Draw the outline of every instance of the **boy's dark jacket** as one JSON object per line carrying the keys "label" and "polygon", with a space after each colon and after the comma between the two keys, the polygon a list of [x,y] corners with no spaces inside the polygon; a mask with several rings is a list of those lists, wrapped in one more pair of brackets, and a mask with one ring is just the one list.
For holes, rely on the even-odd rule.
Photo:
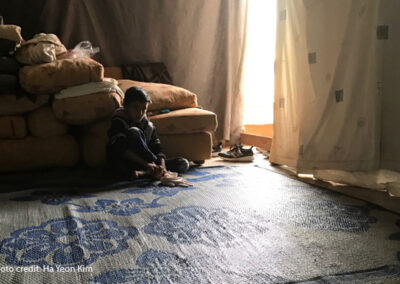
{"label": "boy's dark jacket", "polygon": [[[114,161],[123,159],[123,155],[128,148],[128,131],[130,127],[137,127],[143,131],[145,137],[146,143],[149,148],[155,156],[165,158],[165,156],[162,150],[160,140],[158,137],[155,126],[145,117],[141,122],[134,124],[129,118],[125,109],[122,107],[116,110],[113,115],[111,121],[111,126],[108,132],[109,141],[107,146],[108,148],[108,155],[113,157],[107,157],[107,160],[112,160]],[[134,149],[130,149],[134,152]]]}

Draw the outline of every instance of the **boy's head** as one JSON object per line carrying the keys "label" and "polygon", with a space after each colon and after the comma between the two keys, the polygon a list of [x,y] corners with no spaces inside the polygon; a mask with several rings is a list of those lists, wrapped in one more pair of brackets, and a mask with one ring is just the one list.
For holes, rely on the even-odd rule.
{"label": "boy's head", "polygon": [[142,88],[138,87],[131,87],[125,92],[125,96],[124,100],[123,105],[127,112],[130,118],[133,122],[139,122],[145,117],[148,105],[151,101],[148,95]]}

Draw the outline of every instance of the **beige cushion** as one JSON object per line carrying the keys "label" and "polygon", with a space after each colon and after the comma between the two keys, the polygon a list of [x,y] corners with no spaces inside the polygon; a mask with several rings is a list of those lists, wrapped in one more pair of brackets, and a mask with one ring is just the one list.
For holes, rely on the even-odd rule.
{"label": "beige cushion", "polygon": [[84,130],[85,134],[92,134],[98,136],[106,136],[109,129],[111,125],[111,120],[110,118],[106,118],[108,119],[101,120],[88,125],[86,125],[84,126]]}
{"label": "beige cushion", "polygon": [[[177,157],[183,157],[194,162],[211,158],[212,138],[210,133],[206,132],[201,132],[199,133],[167,135],[160,135],[162,147],[168,158]],[[109,139],[105,133],[97,135],[92,132],[88,132],[82,140],[81,145],[81,149],[84,160],[87,165],[92,167],[103,166],[106,162],[106,145]],[[96,125],[97,130],[101,129],[105,130],[105,123],[100,123]]]}
{"label": "beige cushion", "polygon": [[196,108],[189,108],[185,109],[177,110],[164,114],[161,114],[150,117],[150,119],[156,127],[158,134],[173,134],[192,133],[208,131],[212,132],[216,130],[217,125],[217,121],[216,114],[212,112]]}
{"label": "beige cushion", "polygon": [[69,167],[75,165],[79,159],[79,147],[75,140],[72,136],[65,135],[56,137],[46,138],[46,139],[29,136],[23,139],[15,140],[0,140],[0,171],[5,172],[23,170],[28,170],[52,167]]}
{"label": "beige cushion", "polygon": [[0,95],[0,116],[2,116],[22,114],[36,109],[48,102],[50,96],[46,95],[41,95],[37,96],[33,101],[28,98],[24,96],[19,98],[15,95]]}
{"label": "beige cushion", "polygon": [[16,44],[20,44],[22,42],[21,29],[19,26],[13,25],[0,25],[0,38],[10,40],[16,42]]}
{"label": "beige cushion", "polygon": [[177,157],[183,157],[191,161],[198,161],[207,159],[211,158],[212,144],[212,138],[211,133],[207,132],[200,132],[198,133],[185,134],[165,135],[159,135],[160,140],[165,153],[168,158]]}
{"label": "beige cushion", "polygon": [[25,120],[23,116],[2,116],[4,117],[0,117],[0,138],[5,139],[16,139],[23,138],[25,137],[27,132]]}
{"label": "beige cushion", "polygon": [[101,64],[89,58],[78,58],[74,59],[67,59],[57,60],[53,62],[39,65],[24,66],[19,72],[20,85],[28,92],[34,94],[54,94],[65,88],[76,85],[92,82],[98,82],[103,80],[104,69]]}
{"label": "beige cushion", "polygon": [[143,88],[149,95],[152,101],[148,109],[149,111],[153,110],[170,109],[177,109],[197,107],[197,98],[195,94],[183,88],[165,84],[153,83],[141,82],[129,80],[118,80],[120,89],[125,93],[127,89],[134,86]]}
{"label": "beige cushion", "polygon": [[106,145],[108,141],[107,135],[97,135],[89,134],[85,135],[81,142],[81,148],[83,159],[86,165],[93,167],[102,166],[106,164]]}
{"label": "beige cushion", "polygon": [[96,93],[77,97],[73,97],[62,99],[55,99],[52,106],[56,118],[68,124],[77,125],[83,125],[92,123],[102,118],[111,117],[115,109],[121,106],[122,99],[117,93]]}
{"label": "beige cushion", "polygon": [[56,60],[58,55],[67,51],[65,47],[61,42],[58,37],[54,34],[49,34],[41,33],[35,35],[31,40],[23,42],[20,47],[17,51],[15,56],[18,61],[23,64],[39,64],[52,62]]}
{"label": "beige cushion", "polygon": [[68,128],[66,124],[56,119],[56,118],[51,107],[46,106],[38,109],[28,114],[27,119],[28,127],[31,135],[44,138],[48,137],[57,136],[63,135],[67,133]]}

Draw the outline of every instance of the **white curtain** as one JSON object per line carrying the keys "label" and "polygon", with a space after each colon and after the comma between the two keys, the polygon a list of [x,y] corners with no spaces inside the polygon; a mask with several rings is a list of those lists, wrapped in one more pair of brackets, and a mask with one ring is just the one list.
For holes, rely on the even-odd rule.
{"label": "white curtain", "polygon": [[[399,79],[395,77],[400,57],[398,53],[400,40],[397,36],[400,24],[395,11],[399,11],[400,1],[391,0],[278,0],[277,38],[275,72],[274,135],[270,161],[275,163],[287,165],[296,168],[298,172],[311,173],[320,178],[379,189],[389,189],[392,194],[398,194],[396,186],[400,181],[399,175],[395,171],[400,169],[400,127]],[[393,105],[397,102],[397,108]]]}

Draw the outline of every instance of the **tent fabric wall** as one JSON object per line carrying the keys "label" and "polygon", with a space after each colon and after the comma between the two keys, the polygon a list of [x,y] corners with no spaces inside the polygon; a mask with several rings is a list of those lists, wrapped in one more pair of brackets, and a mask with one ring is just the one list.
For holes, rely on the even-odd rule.
{"label": "tent fabric wall", "polygon": [[[287,165],[296,168],[298,172],[311,172],[325,179],[333,179],[374,188],[380,187],[362,183],[363,174],[373,177],[372,183],[385,182],[379,169],[399,170],[400,162],[400,144],[392,141],[399,141],[398,121],[400,113],[393,104],[398,98],[399,84],[394,75],[399,57],[395,52],[400,40],[394,37],[395,32],[399,27],[392,5],[400,5],[394,0],[369,1],[365,0],[301,0],[278,0],[277,43],[275,74],[274,135],[270,160],[275,163]],[[390,182],[400,181],[391,174]]]}
{"label": "tent fabric wall", "polygon": [[56,33],[67,48],[73,48],[79,41],[88,40],[100,48],[100,53],[95,58],[106,66],[117,66],[127,63],[148,61],[152,62],[163,61],[172,75],[174,84],[189,89],[198,95],[199,104],[204,108],[217,113],[219,126],[215,138],[236,141],[239,137],[241,129],[242,98],[241,83],[243,59],[246,32],[247,0],[236,1],[224,0],[213,1],[203,0],[179,0],[169,1],[149,0],[145,1],[135,0],[128,1],[122,0],[107,1],[103,0],[60,0],[48,1],[44,0],[30,1],[15,0],[1,7],[5,22],[21,25],[24,38],[29,38],[39,32]]}

